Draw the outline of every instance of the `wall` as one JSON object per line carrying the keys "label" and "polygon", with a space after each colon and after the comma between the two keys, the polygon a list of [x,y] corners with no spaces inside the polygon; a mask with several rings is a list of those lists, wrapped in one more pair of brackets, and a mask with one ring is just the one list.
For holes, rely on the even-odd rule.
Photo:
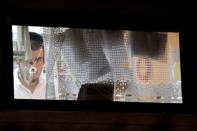
{"label": "wall", "polygon": [[192,131],[197,130],[197,115],[185,114],[177,114],[155,113],[142,113],[120,112],[69,112],[47,111],[5,111],[0,113],[0,130],[3,131],[26,131],[26,130],[30,131],[37,130],[35,131],[47,130],[51,131],[55,130],[78,131],[78,130],[83,131],[91,130],[100,131],[119,131],[117,130],[126,131],[143,131],[147,130],[156,131],[160,130],[161,131],[165,130],[170,131],[178,130],[181,131],[187,130],[188,131]]}

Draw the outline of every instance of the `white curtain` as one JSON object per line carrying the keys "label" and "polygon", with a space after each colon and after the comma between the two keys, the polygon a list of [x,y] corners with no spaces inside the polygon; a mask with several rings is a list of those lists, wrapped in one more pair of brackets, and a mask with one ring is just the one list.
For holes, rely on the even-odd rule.
{"label": "white curtain", "polygon": [[[180,59],[176,56],[179,56],[179,48],[178,33],[167,33],[137,32],[116,30],[77,29],[61,28],[51,28],[45,27],[43,32],[44,40],[46,68],[47,88],[47,99],[59,99],[76,100],[80,89],[81,85],[88,83],[96,83],[105,81],[114,83],[114,101],[125,101],[148,102],[165,102],[169,103],[174,102],[182,102],[181,91],[180,77],[175,78],[180,69],[174,68],[176,63],[179,67]],[[162,35],[161,39],[166,39],[163,37],[167,35],[166,40],[159,41],[153,37]],[[142,43],[148,43],[146,44],[140,44],[143,35],[146,39]],[[156,45],[150,45],[152,41]],[[156,35],[150,35],[152,34],[158,34]]]}
{"label": "white curtain", "polygon": [[16,32],[17,37],[17,41],[18,51],[23,51],[25,52],[24,56],[24,60],[31,60],[32,58],[31,45],[30,41],[30,37],[29,33],[28,26],[17,26],[17,34]]}

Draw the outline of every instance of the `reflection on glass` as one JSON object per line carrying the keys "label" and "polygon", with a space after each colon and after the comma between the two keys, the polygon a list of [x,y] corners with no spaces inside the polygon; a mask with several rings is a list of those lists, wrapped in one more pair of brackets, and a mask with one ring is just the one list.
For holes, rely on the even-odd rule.
{"label": "reflection on glass", "polygon": [[36,99],[69,100],[86,100],[95,101],[99,100],[110,101],[133,102],[148,102],[171,103],[182,103],[181,80],[180,64],[179,33],[177,32],[145,32],[121,30],[108,30],[86,29],[67,28],[59,27],[13,26],[13,55],[14,59],[13,63],[14,69],[14,89],[15,99]]}

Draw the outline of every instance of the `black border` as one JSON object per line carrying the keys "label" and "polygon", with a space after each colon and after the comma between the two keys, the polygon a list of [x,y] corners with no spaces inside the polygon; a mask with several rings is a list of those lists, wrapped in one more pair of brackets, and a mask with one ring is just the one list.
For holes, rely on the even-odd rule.
{"label": "black border", "polygon": [[[82,12],[68,11],[64,12],[58,11],[40,11],[30,10],[26,11],[22,10],[17,10],[16,12],[8,13],[1,15],[1,28],[0,35],[3,36],[1,40],[1,60],[1,84],[0,101],[1,103],[0,110],[46,110],[77,111],[108,111],[113,112],[113,111],[136,112],[162,112],[185,113],[190,113],[188,112],[196,113],[195,100],[195,86],[193,86],[193,81],[195,84],[195,63],[194,59],[195,51],[194,44],[192,44],[195,37],[193,33],[193,28],[194,24],[185,20],[193,20],[193,18],[189,16],[132,16],[128,14],[122,14],[86,12]],[[64,27],[81,28],[109,29],[122,29],[140,31],[165,31],[172,32],[176,31],[180,32],[180,41],[181,63],[182,85],[183,104],[163,103],[140,103],[136,102],[132,103],[126,102],[109,102],[105,101],[101,102],[81,101],[66,101],[44,100],[46,101],[38,100],[14,100],[13,93],[13,71],[12,38],[11,25],[21,25],[44,26],[60,26]]]}

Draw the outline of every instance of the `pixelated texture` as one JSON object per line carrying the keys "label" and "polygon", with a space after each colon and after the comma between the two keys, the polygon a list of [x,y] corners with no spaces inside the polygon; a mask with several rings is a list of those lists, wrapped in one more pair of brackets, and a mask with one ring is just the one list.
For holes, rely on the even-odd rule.
{"label": "pixelated texture", "polygon": [[[46,67],[47,89],[47,99],[73,100],[77,99],[80,88],[82,84],[103,82],[114,83],[114,101],[156,102],[173,103],[182,103],[180,68],[180,63],[178,33],[156,33],[152,36],[150,32],[144,32],[142,33],[129,31],[111,30],[81,29],[58,28],[54,27],[51,28],[45,27],[43,36],[44,36]],[[141,41],[142,34],[147,37]],[[151,42],[153,42],[155,47],[151,46]],[[163,38],[158,40],[161,36]],[[159,37],[156,39],[153,37]]]}

